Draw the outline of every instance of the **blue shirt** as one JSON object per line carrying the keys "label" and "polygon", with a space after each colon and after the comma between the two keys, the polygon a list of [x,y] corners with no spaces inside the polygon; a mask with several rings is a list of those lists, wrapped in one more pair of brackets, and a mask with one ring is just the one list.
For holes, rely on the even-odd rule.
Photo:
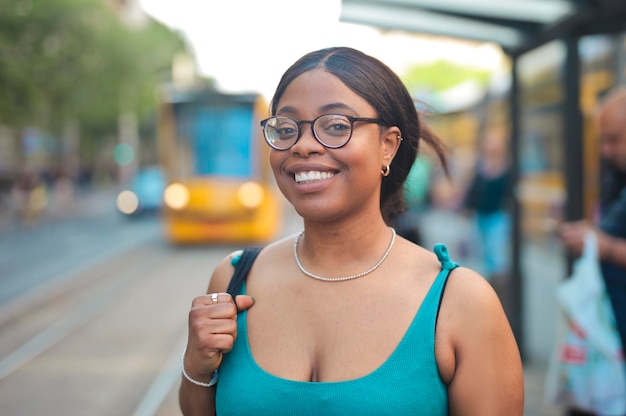
{"label": "blue shirt", "polygon": [[[626,269],[611,263],[605,262],[601,262],[601,267],[607,290],[614,312],[619,331],[622,341],[622,345],[626,346]],[[626,239],[626,188],[624,188],[616,199],[608,205],[602,209],[599,225],[599,228],[604,232],[615,237]]]}

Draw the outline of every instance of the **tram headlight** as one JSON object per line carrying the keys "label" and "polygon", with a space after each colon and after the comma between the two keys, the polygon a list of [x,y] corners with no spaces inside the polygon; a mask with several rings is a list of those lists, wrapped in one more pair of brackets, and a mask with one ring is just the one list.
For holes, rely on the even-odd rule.
{"label": "tram headlight", "polygon": [[136,194],[129,190],[124,190],[117,195],[116,203],[118,210],[124,214],[130,215],[136,212],[139,207],[139,200]]}
{"label": "tram headlight", "polygon": [[262,186],[255,182],[246,182],[240,186],[237,192],[237,196],[240,203],[247,208],[252,209],[257,208],[262,202],[265,196],[265,192]]}
{"label": "tram headlight", "polygon": [[182,209],[186,207],[190,199],[190,195],[189,191],[187,187],[179,183],[173,183],[166,188],[164,192],[164,200],[167,206],[174,210],[178,210]]}

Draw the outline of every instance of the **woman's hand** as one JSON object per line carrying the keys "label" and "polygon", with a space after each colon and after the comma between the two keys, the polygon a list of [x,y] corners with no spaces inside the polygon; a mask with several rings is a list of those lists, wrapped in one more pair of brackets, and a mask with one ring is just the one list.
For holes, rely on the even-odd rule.
{"label": "woman's hand", "polygon": [[193,301],[189,316],[189,331],[187,347],[184,357],[184,367],[189,376],[195,380],[208,383],[211,379],[214,371],[218,369],[221,363],[223,354],[232,350],[237,334],[237,305],[241,311],[247,309],[253,305],[254,301],[252,297],[245,295],[237,295],[237,304],[228,293],[214,293],[196,297]]}

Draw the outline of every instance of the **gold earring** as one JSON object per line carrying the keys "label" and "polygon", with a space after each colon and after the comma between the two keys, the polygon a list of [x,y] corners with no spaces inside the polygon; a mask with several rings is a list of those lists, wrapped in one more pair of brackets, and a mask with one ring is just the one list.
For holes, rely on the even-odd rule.
{"label": "gold earring", "polygon": [[390,171],[390,167],[388,164],[382,167],[384,168],[381,169],[381,173],[383,177],[385,177],[389,175]]}

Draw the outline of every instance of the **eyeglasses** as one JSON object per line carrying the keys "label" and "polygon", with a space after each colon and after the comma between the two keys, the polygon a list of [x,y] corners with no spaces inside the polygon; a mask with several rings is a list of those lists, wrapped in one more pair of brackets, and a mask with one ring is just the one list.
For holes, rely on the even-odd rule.
{"label": "eyeglasses", "polygon": [[384,124],[383,120],[375,118],[356,117],[338,114],[324,114],[312,120],[304,120],[298,121],[286,116],[274,116],[261,121],[265,139],[269,146],[277,150],[288,150],[299,140],[302,134],[302,130],[301,125],[310,123],[314,138],[326,148],[336,149],[345,146],[352,136],[354,122],[362,122]]}

